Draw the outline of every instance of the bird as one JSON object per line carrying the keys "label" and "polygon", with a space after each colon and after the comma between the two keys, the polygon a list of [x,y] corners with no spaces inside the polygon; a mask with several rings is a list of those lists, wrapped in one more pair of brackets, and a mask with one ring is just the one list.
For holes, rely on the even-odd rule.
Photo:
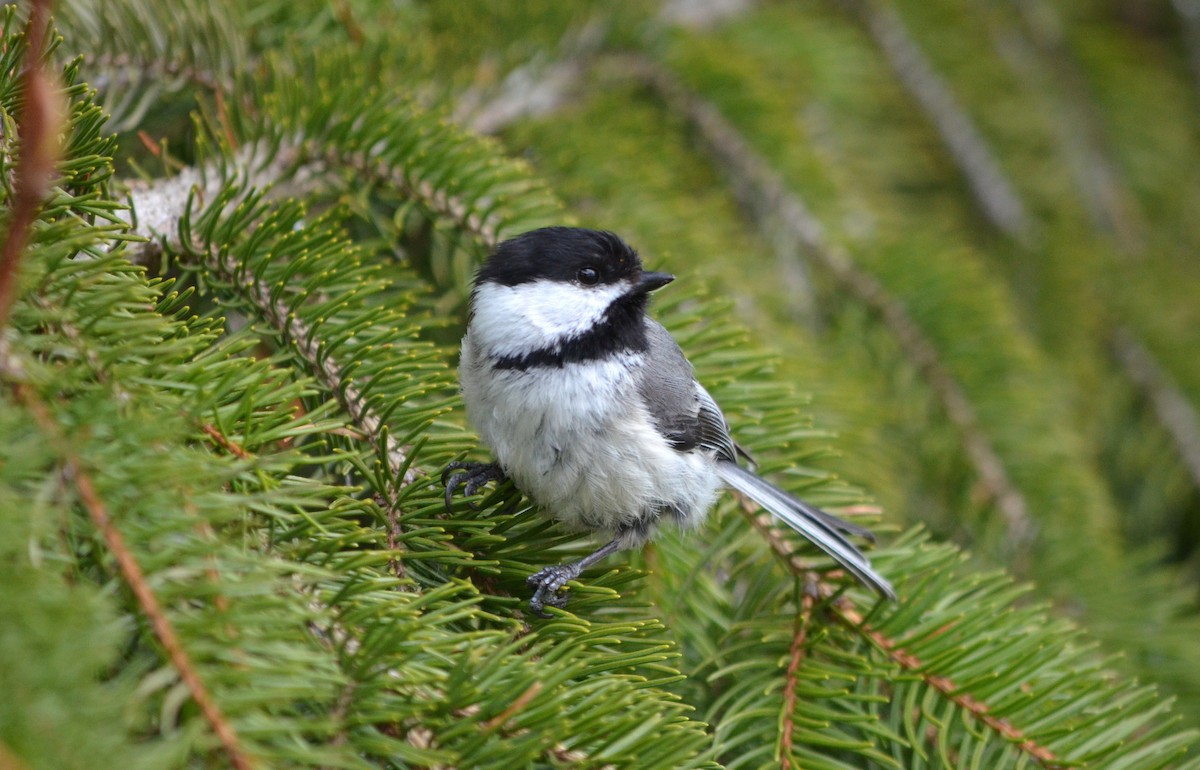
{"label": "bird", "polygon": [[469,301],[467,331],[462,340],[458,377],[468,420],[491,451],[494,462],[452,461],[442,475],[448,509],[458,488],[470,497],[487,483],[511,480],[526,496],[570,529],[601,534],[606,543],[579,561],[547,566],[529,577],[531,611],[546,617],[546,606],[565,607],[567,583],[610,554],[643,547],[668,521],[686,529],[698,527],[724,487],[750,499],[814,544],[881,597],[896,600],[895,590],[848,537],[874,538],[870,531],[808,504],[739,464],[746,454],[733,439],[725,417],[670,332],[648,313],[649,294],[675,280],[672,274],[646,270],[637,252],[613,232],[555,225],[533,230],[500,243],[478,269]]}

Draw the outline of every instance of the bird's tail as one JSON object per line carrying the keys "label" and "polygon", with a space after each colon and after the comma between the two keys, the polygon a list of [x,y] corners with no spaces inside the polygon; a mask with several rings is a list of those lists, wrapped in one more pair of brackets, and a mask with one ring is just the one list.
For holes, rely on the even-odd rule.
{"label": "bird's tail", "polygon": [[843,533],[862,536],[874,539],[869,531],[816,508],[778,488],[755,474],[731,462],[723,461],[717,464],[718,473],[728,486],[754,501],[817,546],[862,582],[884,597],[895,600],[896,595],[890,583],[876,572],[861,551],[845,537]]}

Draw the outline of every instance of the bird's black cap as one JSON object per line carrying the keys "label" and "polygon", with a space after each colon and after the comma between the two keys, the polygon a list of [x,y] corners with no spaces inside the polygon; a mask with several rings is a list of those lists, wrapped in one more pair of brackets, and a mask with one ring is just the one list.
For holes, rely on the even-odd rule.
{"label": "bird's black cap", "polygon": [[642,276],[642,264],[637,252],[614,233],[589,229],[555,226],[530,231],[503,242],[477,272],[477,283],[489,282],[509,286],[540,280],[569,282],[577,280],[581,269],[590,268],[599,272],[599,283],[612,283]]}

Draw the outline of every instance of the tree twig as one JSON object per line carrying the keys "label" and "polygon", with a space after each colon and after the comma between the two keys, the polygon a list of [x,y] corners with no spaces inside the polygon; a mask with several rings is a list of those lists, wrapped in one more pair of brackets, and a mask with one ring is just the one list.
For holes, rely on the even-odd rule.
{"label": "tree twig", "polygon": [[954,97],[948,84],[934,69],[895,11],[878,5],[874,0],[843,0],[858,16],[883,53],[902,84],[924,109],[951,155],[955,159],[985,216],[1002,232],[1022,242],[1029,242],[1032,236],[1032,224],[1023,204],[975,123]]}
{"label": "tree twig", "polygon": [[[201,245],[190,245],[208,256],[209,266],[231,284],[244,287],[255,306],[307,363],[319,382],[340,401],[357,427],[375,444],[382,447],[393,476],[401,476],[403,485],[409,485],[420,476],[419,470],[409,462],[409,447],[401,446],[384,428],[383,422],[363,396],[361,387],[346,383],[343,364],[332,355],[322,355],[320,343],[305,324],[289,310],[282,300],[273,299],[271,291],[256,280],[243,281],[239,264],[232,257],[212,254]],[[176,176],[150,184],[145,183],[130,185],[131,214],[135,232],[156,243],[162,240],[175,247],[181,247],[178,224],[193,199],[202,202],[215,198],[222,185],[223,178],[216,168],[186,168]],[[254,170],[248,174],[249,186],[265,188],[282,179],[286,171],[304,163],[295,148],[281,148],[267,164],[252,163],[260,148],[250,145],[238,150],[236,162]],[[311,164],[306,170],[315,174],[320,170]]]}
{"label": "tree twig", "polygon": [[16,384],[15,391],[18,399],[24,404],[47,437],[57,446],[67,473],[78,493],[81,501],[115,559],[119,570],[153,629],[155,634],[210,727],[217,736],[236,770],[251,770],[256,766],[242,745],[235,729],[212,698],[148,581],[140,565],[112,520],[108,509],[79,458],[66,442],[57,423],[37,393],[23,384]]}
{"label": "tree twig", "polygon": [[1143,346],[1129,329],[1121,328],[1114,333],[1112,347],[1127,376],[1140,388],[1151,405],[1158,418],[1159,422],[1171,437],[1196,489],[1200,491],[1200,415],[1167,373],[1159,366],[1152,353]]}
{"label": "tree twig", "polygon": [[24,67],[20,79],[20,88],[24,98],[17,120],[20,154],[15,171],[15,187],[11,204],[12,211],[3,245],[0,249],[0,329],[4,326],[17,296],[19,272],[18,268],[34,222],[50,184],[58,151],[57,138],[62,120],[56,97],[54,81],[43,67],[50,12],[50,0],[34,0],[26,29],[26,49],[23,56]]}
{"label": "tree twig", "polygon": [[226,436],[213,425],[209,423],[203,423],[200,427],[202,431],[211,438],[214,442],[239,459],[245,460],[251,459],[252,455],[243,447],[230,439]]}
{"label": "tree twig", "polygon": [[815,601],[814,594],[806,590],[802,594],[800,610],[796,617],[783,697],[783,722],[781,730],[780,762],[782,770],[802,770],[792,759],[794,716],[799,669],[806,655],[807,634]]}

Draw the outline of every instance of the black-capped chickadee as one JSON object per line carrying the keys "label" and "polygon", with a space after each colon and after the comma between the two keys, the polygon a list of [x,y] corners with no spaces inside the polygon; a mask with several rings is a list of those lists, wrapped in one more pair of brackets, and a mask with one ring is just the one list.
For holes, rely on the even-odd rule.
{"label": "black-capped chickadee", "polygon": [[738,465],[739,453],[720,408],[695,378],[693,368],[667,330],[646,314],[649,293],[673,280],[672,275],[644,270],[637,253],[613,233],[576,228],[551,227],[528,232],[501,244],[477,273],[459,371],[468,417],[496,458],[496,463],[453,463],[445,473],[447,505],[460,485],[471,495],[489,481],[511,478],[522,492],[571,528],[601,533],[611,541],[578,562],[546,567],[527,580],[535,590],[529,606],[544,615],[544,605],[565,606],[564,586],[588,567],[616,551],[641,547],[665,520],[690,528],[700,523],[724,485],[759,503],[884,597],[896,598],[892,587],[844,535],[872,538],[870,532],[803,502]]}

